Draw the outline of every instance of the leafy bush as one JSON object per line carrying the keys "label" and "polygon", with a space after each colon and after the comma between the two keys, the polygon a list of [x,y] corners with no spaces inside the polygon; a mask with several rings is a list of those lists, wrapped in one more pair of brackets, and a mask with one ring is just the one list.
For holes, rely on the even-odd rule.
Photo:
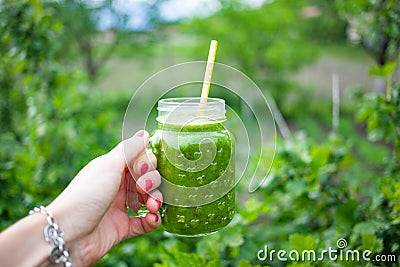
{"label": "leafy bush", "polygon": [[[399,220],[400,216],[400,130],[400,84],[395,84],[389,91],[391,96],[387,98],[377,95],[361,95],[359,118],[367,122],[369,135],[372,140],[385,143],[390,152],[383,163],[376,159],[377,164],[383,166],[377,173],[363,173],[354,169],[358,158],[350,142],[338,135],[316,141],[301,132],[295,133],[287,140],[279,140],[276,156],[271,172],[272,180],[251,196],[238,187],[238,211],[232,223],[224,229],[214,234],[200,238],[183,238],[167,234],[160,229],[146,235],[125,241],[113,249],[97,266],[236,266],[244,267],[269,264],[273,266],[370,266],[374,264],[382,266],[395,266],[399,263],[335,262],[326,261],[302,262],[259,261],[256,253],[266,245],[274,249],[296,250],[335,248],[337,239],[346,238],[349,249],[370,250],[375,254],[400,254]],[[57,41],[65,26],[57,20],[51,6],[44,6],[39,0],[5,1],[0,2],[0,88],[2,96],[0,100],[0,148],[0,219],[0,229],[4,228],[26,214],[30,207],[39,203],[46,204],[58,194],[82,166],[95,156],[105,152],[118,141],[119,128],[126,103],[125,97],[100,95],[85,85],[87,80],[82,71],[69,69],[57,61],[61,46]]]}
{"label": "leafy bush", "polygon": [[126,103],[121,98],[100,96],[90,91],[85,85],[85,76],[78,70],[69,70],[59,63],[56,56],[58,52],[57,37],[63,34],[63,26],[53,15],[53,9],[42,5],[40,1],[32,0],[22,1],[2,1],[0,17],[1,22],[0,69],[0,88],[2,96],[0,103],[1,114],[0,157],[0,192],[3,198],[0,203],[1,229],[27,214],[28,209],[35,205],[49,203],[68,183],[80,168],[95,156],[105,152],[118,141],[119,127]]}
{"label": "leafy bush", "polygon": [[[288,251],[294,249],[300,252],[304,250],[313,249],[317,251],[331,247],[335,249],[337,240],[342,237],[348,241],[347,249],[370,250],[375,254],[395,254],[398,242],[392,223],[387,218],[387,211],[380,208],[385,194],[381,192],[381,180],[373,176],[354,177],[352,171],[354,158],[351,154],[351,146],[341,138],[332,136],[327,141],[317,144],[300,131],[284,142],[280,141],[271,173],[272,181],[250,197],[239,188],[239,199],[248,198],[244,203],[238,203],[238,211],[232,223],[224,229],[212,235],[199,238],[182,238],[166,234],[159,230],[139,239],[126,241],[119,249],[125,256],[110,253],[98,266],[105,266],[113,264],[119,259],[127,266],[135,265],[148,266],[155,262],[162,262],[154,266],[253,266],[258,265],[282,266],[286,263],[277,260],[260,262],[257,258],[257,252],[266,245],[271,249]],[[307,262],[291,262],[291,266],[373,266],[366,262],[325,261]],[[142,244],[145,254],[140,253],[136,244]]]}
{"label": "leafy bush", "polygon": [[369,138],[374,141],[381,141],[387,143],[391,148],[391,154],[383,160],[383,164],[385,168],[380,178],[381,204],[384,220],[388,223],[388,227],[385,231],[381,233],[384,239],[384,250],[387,252],[393,252],[398,255],[400,251],[399,245],[400,241],[399,233],[400,225],[400,144],[400,83],[394,84],[389,100],[383,96],[374,94],[368,94],[361,96],[364,103],[358,113],[358,119],[367,121],[367,126]]}

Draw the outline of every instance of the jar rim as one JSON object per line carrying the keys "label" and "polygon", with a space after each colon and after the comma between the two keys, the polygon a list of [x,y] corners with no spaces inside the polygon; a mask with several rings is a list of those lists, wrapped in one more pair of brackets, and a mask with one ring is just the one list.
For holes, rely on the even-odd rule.
{"label": "jar rim", "polygon": [[167,98],[159,100],[157,109],[158,113],[157,121],[163,123],[175,124],[179,124],[194,123],[195,120],[198,123],[207,121],[222,122],[226,120],[225,113],[225,100],[218,98],[208,98],[207,102],[203,103],[200,102],[201,98],[199,97],[183,97],[179,98]]}
{"label": "jar rim", "polygon": [[[187,108],[194,107],[200,108],[199,106],[201,98],[199,97],[177,97],[173,98],[167,98],[159,100],[157,110],[162,111],[170,111],[171,109],[175,109],[178,106],[183,108]],[[208,98],[206,103],[202,103],[201,108],[203,110],[209,110],[214,109],[214,107],[221,105],[225,106],[225,101],[224,99],[216,98]]]}

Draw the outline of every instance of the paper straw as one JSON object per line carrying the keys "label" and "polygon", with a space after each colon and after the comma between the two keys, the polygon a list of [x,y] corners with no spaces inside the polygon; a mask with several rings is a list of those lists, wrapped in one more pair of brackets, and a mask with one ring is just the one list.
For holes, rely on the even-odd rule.
{"label": "paper straw", "polygon": [[201,95],[200,103],[206,103],[208,98],[212,76],[213,70],[216,54],[218,43],[216,40],[212,40],[210,46],[207,62],[207,65],[205,73],[203,85]]}

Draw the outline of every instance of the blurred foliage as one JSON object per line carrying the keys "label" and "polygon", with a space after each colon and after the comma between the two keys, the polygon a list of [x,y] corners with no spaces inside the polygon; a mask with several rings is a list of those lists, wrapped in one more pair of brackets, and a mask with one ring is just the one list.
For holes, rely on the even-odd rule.
{"label": "blurred foliage", "polygon": [[[87,1],[81,0],[62,0],[58,1],[42,1],[44,5],[52,8],[55,16],[63,25],[63,34],[58,36],[59,40],[58,44],[62,46],[58,53],[58,58],[65,63],[74,64],[80,61],[90,81],[93,82],[98,79],[102,69],[107,62],[114,55],[115,51],[122,42],[129,43],[131,52],[153,43],[157,40],[162,39],[162,36],[155,36],[151,30],[155,26],[163,23],[159,11],[159,5],[167,0],[157,0],[149,2],[136,3],[142,12],[140,16],[146,18],[141,29],[137,29],[133,30],[129,28],[128,22],[132,15],[126,10],[117,7],[122,4],[115,0]],[[103,30],[98,28],[103,26]]]}
{"label": "blurred foliage", "polygon": [[[272,249],[296,250],[336,248],[336,240],[344,237],[348,243],[348,249],[371,250],[374,254],[400,254],[400,133],[400,84],[393,84],[388,98],[374,94],[359,95],[358,119],[366,122],[369,138],[390,151],[382,163],[374,146],[367,146],[358,132],[352,132],[354,143],[341,136],[327,136],[329,131],[318,125],[311,125],[311,112],[318,115],[318,120],[328,124],[330,115],[302,100],[291,111],[299,126],[306,125],[319,130],[320,140],[298,131],[286,140],[279,140],[269,182],[254,194],[249,195],[238,186],[239,198],[236,217],[229,226],[215,234],[199,238],[183,238],[168,234],[159,229],[149,234],[128,240],[116,246],[96,266],[266,266],[398,266],[398,263],[345,262],[335,261],[299,262],[259,261],[256,253],[267,245]],[[0,117],[0,195],[0,230],[25,215],[31,206],[49,203],[66,185],[80,168],[94,157],[106,151],[116,143],[127,98],[123,96],[100,95],[88,87],[88,79],[83,70],[71,68],[60,59],[65,47],[63,39],[69,29],[56,6],[37,0],[2,0],[0,4]],[[314,57],[313,43],[342,39],[343,21],[338,21],[331,1],[299,1],[277,0],[258,9],[245,9],[239,2],[221,1],[223,9],[210,18],[195,20],[192,25],[196,32],[218,39],[223,46],[218,57],[237,61],[241,69],[253,78],[285,90],[287,70],[298,68]],[[304,8],[317,5],[321,13],[329,15],[302,19],[299,12]],[[373,73],[391,77],[392,66],[384,65]],[[342,129],[349,130],[354,122],[347,120]],[[331,24],[337,37],[324,31]],[[280,93],[283,100],[287,91]],[[368,165],[381,167],[373,170]],[[368,155],[358,156],[367,150]]]}
{"label": "blurred foliage", "polygon": [[79,169],[95,156],[105,152],[118,140],[119,120],[123,113],[123,109],[115,108],[124,106],[120,99],[113,97],[105,98],[89,91],[85,84],[85,76],[79,70],[68,70],[59,61],[57,56],[61,51],[60,36],[64,34],[64,25],[55,17],[55,10],[37,0],[10,1],[0,2],[0,39],[0,88],[2,96],[0,102],[1,115],[0,140],[0,193],[3,199],[0,203],[1,229],[3,229],[18,218],[25,216],[30,208],[34,205],[49,203],[67,184],[74,176]]}
{"label": "blurred foliage", "polygon": [[369,74],[385,80],[386,92],[385,96],[375,93],[359,93],[356,98],[360,104],[357,114],[359,120],[366,122],[369,139],[375,142],[383,142],[389,146],[391,153],[382,161],[384,170],[377,179],[380,184],[380,203],[382,211],[382,218],[386,223],[386,229],[378,232],[382,242],[381,246],[384,253],[394,252],[397,256],[400,252],[400,208],[400,127],[400,82],[393,82],[393,74],[398,64],[400,52],[400,7],[396,1],[388,0],[376,1],[360,0],[355,3],[337,0],[338,8],[350,22],[357,31],[360,43],[374,58],[377,65],[370,69]]}
{"label": "blurred foliage", "polygon": [[378,65],[382,66],[391,61],[397,60],[398,58],[400,46],[400,6],[397,0],[358,0],[354,1],[340,0],[336,0],[337,8],[342,16],[348,20],[350,25],[354,31],[353,41],[360,43],[373,57]]}
{"label": "blurred foliage", "polygon": [[[307,262],[295,261],[282,262],[277,259],[261,261],[257,258],[257,252],[268,245],[269,250],[288,250],[295,249],[300,252],[304,250],[315,249],[317,252],[330,247],[336,249],[336,243],[339,238],[345,238],[348,243],[347,249],[371,250],[374,255],[385,253],[398,255],[399,242],[397,229],[393,228],[393,223],[389,211],[382,207],[386,194],[393,197],[392,191],[397,189],[392,188],[387,193],[381,192],[383,179],[372,179],[368,176],[354,176],[351,171],[355,160],[351,153],[351,145],[340,137],[331,136],[324,143],[316,143],[300,131],[287,140],[279,142],[270,176],[271,180],[260,189],[256,195],[252,195],[242,203],[238,203],[238,211],[232,223],[224,229],[212,235],[199,238],[183,238],[164,233],[160,230],[132,241],[127,241],[121,246],[124,250],[116,248],[96,266],[106,266],[119,264],[119,266],[149,266],[158,261],[154,266],[266,266],[348,266],[377,266],[364,261],[356,262],[331,261],[326,257],[324,261]],[[396,266],[398,263],[384,263],[380,266]]]}
{"label": "blurred foliage", "polygon": [[377,65],[370,70],[370,74],[383,80],[383,84],[375,84],[374,92],[384,92],[386,87],[386,95],[387,99],[391,96],[392,76],[393,71],[397,64],[399,58],[400,48],[400,6],[397,0],[360,0],[354,1],[336,0],[336,4],[341,16],[349,22],[349,34],[352,41],[361,45],[373,58]]}
{"label": "blurred foliage", "polygon": [[268,1],[259,8],[253,9],[246,6],[243,1],[224,1],[220,1],[222,8],[218,12],[210,17],[195,19],[184,27],[185,32],[195,34],[199,39],[199,43],[207,43],[211,38],[219,41],[218,61],[235,65],[258,84],[261,89],[270,91],[280,107],[289,91],[297,89],[290,80],[291,71],[298,69],[316,58],[318,51],[316,44],[321,42],[325,43],[331,40],[339,41],[345,39],[345,23],[339,19],[335,11],[332,1],[294,1],[286,0]]}
{"label": "blurred foliage", "polygon": [[[52,7],[57,17],[64,26],[64,34],[59,36],[63,40],[59,43],[63,46],[61,47],[59,57],[65,62],[71,63],[71,59],[75,61],[80,60],[90,80],[94,81],[97,77],[100,69],[111,56],[114,50],[123,36],[120,32],[112,29],[106,34],[101,35],[97,28],[101,18],[100,15],[102,12],[112,17],[117,22],[114,24],[123,26],[126,20],[126,15],[118,12],[113,7],[113,0],[101,1],[97,1],[94,6],[87,1],[75,0],[63,0],[61,1],[53,1],[44,3]],[[99,44],[103,44],[104,49],[99,49]]]}
{"label": "blurred foliage", "polygon": [[[389,145],[391,152],[388,156],[384,158],[382,163],[384,168],[383,172],[376,179],[379,183],[379,193],[375,205],[379,204],[381,211],[380,220],[385,222],[385,228],[376,232],[377,237],[381,240],[382,251],[387,254],[392,252],[399,256],[400,250],[400,182],[400,84],[396,83],[390,92],[391,94],[389,98],[374,93],[360,94],[357,97],[362,101],[358,113],[358,119],[366,122],[369,139],[376,142],[383,142]],[[370,234],[375,231],[369,230]]]}
{"label": "blurred foliage", "polygon": [[400,223],[400,197],[399,193],[400,177],[400,83],[394,85],[390,99],[385,99],[383,96],[374,94],[367,94],[359,96],[363,101],[363,103],[358,112],[358,118],[367,122],[368,136],[372,141],[379,142],[379,141],[384,142],[390,145],[392,153],[387,157],[385,159],[385,172],[383,173],[382,186],[382,191],[387,202],[385,205],[387,205],[389,218],[397,228]]}

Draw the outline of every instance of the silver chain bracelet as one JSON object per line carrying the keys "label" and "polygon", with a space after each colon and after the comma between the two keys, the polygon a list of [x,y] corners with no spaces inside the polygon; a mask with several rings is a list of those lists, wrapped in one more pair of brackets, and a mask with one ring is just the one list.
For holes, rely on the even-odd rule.
{"label": "silver chain bracelet", "polygon": [[55,222],[52,213],[42,206],[38,207],[34,207],[29,213],[31,215],[35,213],[40,213],[47,216],[47,224],[44,229],[44,235],[46,241],[51,243],[52,247],[50,254],[50,258],[51,262],[57,264],[63,262],[65,267],[73,267],[69,254],[65,246],[65,242],[63,237],[64,233]]}

